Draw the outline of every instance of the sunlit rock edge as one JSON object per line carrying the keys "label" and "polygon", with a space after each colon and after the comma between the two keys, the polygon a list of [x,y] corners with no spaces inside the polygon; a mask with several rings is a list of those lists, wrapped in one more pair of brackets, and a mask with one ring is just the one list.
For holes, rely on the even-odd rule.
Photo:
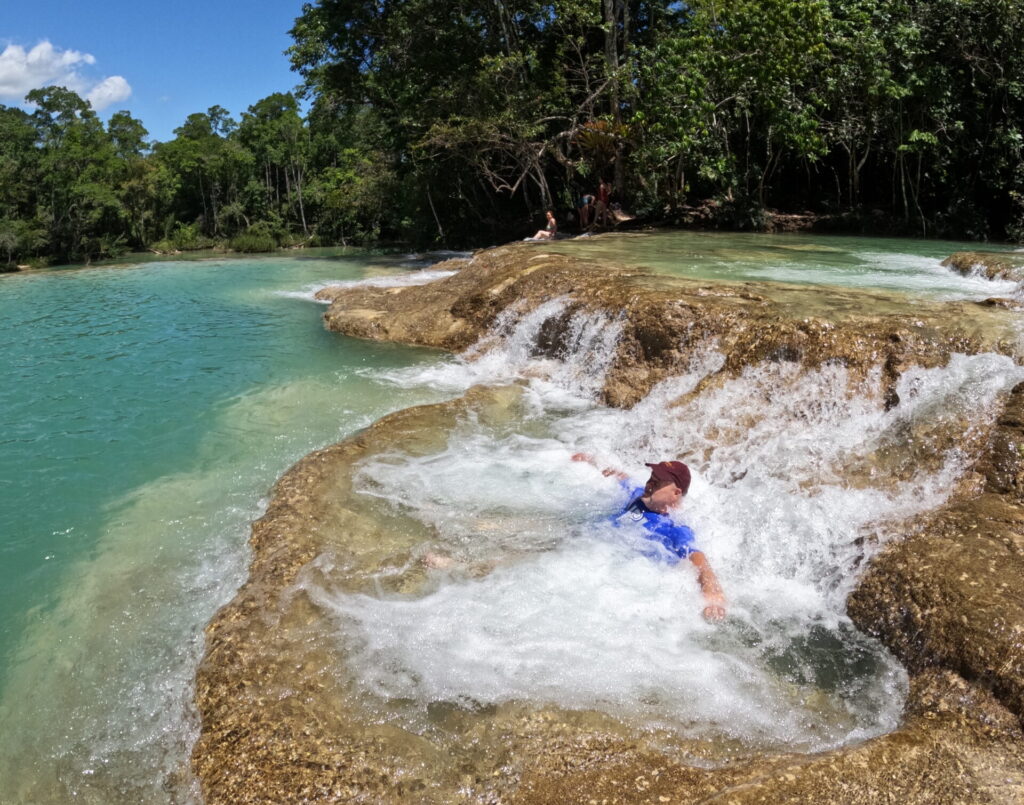
{"label": "sunlit rock edge", "polygon": [[[208,803],[321,801],[692,802],[714,797],[728,802],[1016,802],[1024,800],[1024,754],[1019,727],[1024,705],[1024,615],[1021,496],[1024,492],[1024,389],[1011,394],[979,460],[947,507],[906,525],[906,538],[893,542],[874,559],[849,601],[849,613],[861,629],[880,638],[911,671],[911,691],[903,724],[895,733],[820,755],[747,756],[708,768],[698,746],[665,748],[656,736],[630,733],[605,720],[552,710],[510,707],[466,726],[465,741],[508,747],[489,779],[463,773],[430,742],[386,725],[370,728],[324,703],[334,700],[328,654],[302,628],[316,616],[296,582],[324,553],[358,585],[359,565],[372,561],[379,527],[350,493],[350,467],[371,452],[424,449],[469,408],[498,417],[509,404],[508,391],[478,389],[450,403],[398,411],[344,442],[306,456],[279,480],[265,516],[253,525],[253,560],[248,581],[208,626],[206,655],[197,675],[197,702],[204,725],[192,759]],[[433,284],[397,289],[328,289],[327,327],[350,335],[460,350],[477,341],[503,310],[568,295],[580,307],[620,313],[625,326],[602,393],[608,404],[628,407],[685,364],[691,351],[712,342],[726,356],[725,375],[764,361],[797,361],[808,367],[839,360],[855,374],[881,365],[889,405],[898,405],[894,380],[911,365],[941,366],[952,352],[1019,351],[1006,312],[966,302],[916,306],[902,314],[871,293],[835,292],[826,304],[807,289],[669,281],[633,269],[591,265],[525,247],[505,247],[450,263],[459,273]],[[561,334],[557,320],[544,330],[539,348],[559,352]],[[389,524],[411,548],[417,539],[414,526]],[[360,536],[349,544],[335,537],[347,533]]]}

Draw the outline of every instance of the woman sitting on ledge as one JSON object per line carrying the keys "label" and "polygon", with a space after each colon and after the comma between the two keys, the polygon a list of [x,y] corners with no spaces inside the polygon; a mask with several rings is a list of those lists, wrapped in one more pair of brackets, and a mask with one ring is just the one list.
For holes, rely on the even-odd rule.
{"label": "woman sitting on ledge", "polygon": [[546,211],[547,222],[546,229],[538,230],[533,237],[534,240],[542,240],[553,239],[557,232],[557,223],[552,211],[551,209]]}

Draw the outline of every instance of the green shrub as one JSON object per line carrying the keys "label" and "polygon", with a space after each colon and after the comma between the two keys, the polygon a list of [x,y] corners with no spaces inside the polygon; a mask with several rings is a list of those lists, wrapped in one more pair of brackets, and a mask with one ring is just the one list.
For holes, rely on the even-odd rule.
{"label": "green shrub", "polygon": [[278,235],[278,241],[279,245],[284,248],[289,248],[302,245],[308,245],[308,239],[300,233],[294,233],[286,232]]}
{"label": "green shrub", "polygon": [[273,233],[269,224],[261,221],[254,224],[245,231],[232,238],[229,243],[230,248],[235,251],[252,253],[263,252],[270,252],[276,250],[278,246],[278,240]]}
{"label": "green shrub", "polygon": [[153,251],[164,254],[170,253],[176,250],[175,245],[170,240],[165,238],[150,244],[149,248]]}
{"label": "green shrub", "polygon": [[216,240],[203,235],[200,230],[198,223],[186,224],[178,222],[168,239],[172,245],[172,250],[189,251],[214,248],[217,244]]}

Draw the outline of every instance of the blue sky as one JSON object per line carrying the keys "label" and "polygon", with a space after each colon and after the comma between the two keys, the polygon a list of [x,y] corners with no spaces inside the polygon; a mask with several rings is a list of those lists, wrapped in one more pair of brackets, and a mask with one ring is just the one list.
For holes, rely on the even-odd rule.
{"label": "blue sky", "polygon": [[188,115],[219,103],[236,118],[250,105],[269,94],[293,89],[299,81],[283,52],[292,42],[287,33],[300,13],[303,0],[178,0],[174,3],[118,0],[95,2],[44,0],[0,0],[0,105],[21,106],[26,85],[67,84],[84,97],[91,96],[104,119],[116,110],[125,109],[144,123],[152,139],[167,140]]}

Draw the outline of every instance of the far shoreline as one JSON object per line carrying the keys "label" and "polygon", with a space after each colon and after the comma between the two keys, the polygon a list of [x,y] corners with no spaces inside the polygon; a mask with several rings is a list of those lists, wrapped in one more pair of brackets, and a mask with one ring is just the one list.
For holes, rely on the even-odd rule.
{"label": "far shoreline", "polygon": [[[948,237],[912,234],[885,226],[859,228],[864,221],[885,216],[867,218],[847,213],[829,214],[823,213],[766,211],[763,225],[756,228],[722,225],[716,218],[717,203],[706,201],[694,206],[684,206],[672,217],[659,220],[635,218],[613,228],[590,232],[563,231],[562,242],[585,236],[598,237],[617,234],[634,234],[674,232],[747,235],[795,235],[841,237],[855,239],[886,239],[977,246],[970,251],[1024,252],[1024,245],[1010,241],[957,239]],[[127,252],[121,255],[82,263],[28,264],[0,268],[0,277],[58,269],[105,267],[109,268],[126,267],[156,262],[198,261],[301,254],[324,250],[350,250],[354,253],[392,254],[407,250],[418,252],[464,251],[471,252],[503,246],[520,241],[520,236],[498,243],[426,244],[398,241],[380,241],[369,244],[298,245],[280,246],[270,251],[232,250],[228,246],[166,252],[151,250]],[[528,221],[524,231],[533,227]]]}

